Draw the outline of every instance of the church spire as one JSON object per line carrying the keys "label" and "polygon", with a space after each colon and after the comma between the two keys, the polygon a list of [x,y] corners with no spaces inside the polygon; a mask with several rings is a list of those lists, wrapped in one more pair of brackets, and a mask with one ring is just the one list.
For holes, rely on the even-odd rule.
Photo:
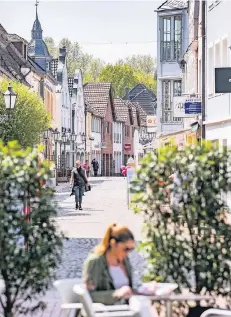
{"label": "church spire", "polygon": [[42,39],[42,31],[43,33],[40,22],[38,18],[38,7],[39,1],[37,0],[36,1],[35,5],[36,9],[36,18],[34,22],[31,34],[32,39]]}

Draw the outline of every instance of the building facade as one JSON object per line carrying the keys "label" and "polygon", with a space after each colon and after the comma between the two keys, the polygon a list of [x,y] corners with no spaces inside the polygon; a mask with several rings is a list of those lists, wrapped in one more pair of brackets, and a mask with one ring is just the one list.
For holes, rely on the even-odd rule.
{"label": "building facade", "polygon": [[183,119],[174,116],[173,102],[173,98],[182,94],[183,87],[182,86],[182,62],[184,54],[188,47],[188,13],[187,2],[183,1],[177,1],[167,0],[156,10],[157,14],[157,106],[158,128],[159,134],[162,134],[183,129]]}
{"label": "building facade", "polygon": [[231,63],[230,53],[231,33],[229,26],[229,10],[231,10],[231,2],[227,1],[209,1],[207,5],[207,94],[206,117],[205,128],[206,126],[206,139],[215,141],[218,140],[221,145],[224,144],[231,148],[231,117],[230,94],[219,94],[215,93],[215,67],[230,67]]}

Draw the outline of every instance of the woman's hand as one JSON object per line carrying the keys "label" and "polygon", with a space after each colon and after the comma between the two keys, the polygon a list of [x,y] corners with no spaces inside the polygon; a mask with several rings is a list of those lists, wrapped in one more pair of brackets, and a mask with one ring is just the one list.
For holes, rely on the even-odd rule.
{"label": "woman's hand", "polygon": [[131,296],[133,293],[132,289],[128,286],[124,286],[114,292],[114,297],[118,298],[120,299],[124,297]]}

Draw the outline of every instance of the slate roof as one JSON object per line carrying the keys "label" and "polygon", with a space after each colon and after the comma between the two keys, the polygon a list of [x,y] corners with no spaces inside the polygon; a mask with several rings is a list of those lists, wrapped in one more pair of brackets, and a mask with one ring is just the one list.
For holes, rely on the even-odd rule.
{"label": "slate roof", "polygon": [[8,35],[8,34],[1,24],[0,25],[0,70],[8,77],[10,77],[20,81],[26,85],[29,85],[21,72],[21,66],[28,66],[29,64],[9,40]]}
{"label": "slate roof", "polygon": [[125,123],[127,121],[128,113],[128,106],[127,106],[125,101],[118,97],[114,99],[115,114],[116,120],[117,122],[121,122]]}
{"label": "slate roof", "polygon": [[168,1],[164,1],[157,9],[157,11],[162,10],[167,10],[180,9],[184,9],[188,7],[188,1],[186,0],[166,0]]}
{"label": "slate roof", "polygon": [[22,43],[28,44],[28,41],[16,34],[9,34],[8,32],[7,36],[9,40],[9,41],[14,42],[24,42]]}
{"label": "slate roof", "polygon": [[144,110],[147,114],[153,115],[156,113],[157,101],[156,95],[149,89],[144,85],[142,84],[138,84],[130,90],[124,98],[125,99],[136,102],[139,102],[140,105]]}
{"label": "slate roof", "polygon": [[92,109],[92,110],[97,112],[100,117],[105,117],[109,99],[110,98],[111,88],[111,83],[104,83],[100,82],[102,83],[86,83],[84,86],[84,97],[86,102]]}

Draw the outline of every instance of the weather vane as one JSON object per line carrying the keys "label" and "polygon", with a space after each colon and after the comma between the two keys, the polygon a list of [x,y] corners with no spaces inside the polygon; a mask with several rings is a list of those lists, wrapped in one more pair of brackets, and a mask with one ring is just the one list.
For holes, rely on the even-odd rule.
{"label": "weather vane", "polygon": [[39,2],[40,1],[36,0],[35,6],[37,7],[39,3]]}

